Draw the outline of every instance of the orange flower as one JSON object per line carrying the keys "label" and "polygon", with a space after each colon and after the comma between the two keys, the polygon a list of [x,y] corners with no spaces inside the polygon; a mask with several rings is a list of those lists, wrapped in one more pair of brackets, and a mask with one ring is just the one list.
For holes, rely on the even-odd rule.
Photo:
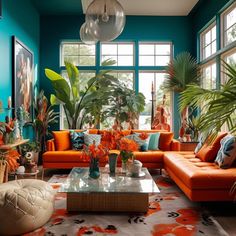
{"label": "orange flower", "polygon": [[140,139],[145,140],[147,139],[149,135],[147,133],[143,132],[139,135],[139,137]]}
{"label": "orange flower", "polygon": [[133,140],[131,140],[127,138],[124,138],[120,140],[120,148],[118,149],[125,151],[131,152],[139,150],[138,149],[138,144]]}
{"label": "orange flower", "polygon": [[104,157],[108,155],[109,151],[109,149],[105,147],[101,144],[97,146],[94,144],[92,144],[87,147],[86,146],[84,147],[82,156],[84,160],[88,160],[90,158],[95,158],[99,159]]}

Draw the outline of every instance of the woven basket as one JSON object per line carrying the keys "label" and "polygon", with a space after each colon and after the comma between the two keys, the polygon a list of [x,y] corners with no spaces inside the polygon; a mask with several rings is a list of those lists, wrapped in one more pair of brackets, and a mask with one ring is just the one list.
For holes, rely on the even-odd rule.
{"label": "woven basket", "polygon": [[2,183],[6,181],[8,173],[7,172],[7,162],[4,160],[0,160],[0,183]]}

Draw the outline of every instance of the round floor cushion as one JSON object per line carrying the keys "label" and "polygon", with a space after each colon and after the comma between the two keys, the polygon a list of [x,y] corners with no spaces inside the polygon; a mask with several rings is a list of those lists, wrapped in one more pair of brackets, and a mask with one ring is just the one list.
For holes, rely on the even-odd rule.
{"label": "round floor cushion", "polygon": [[54,204],[54,192],[51,186],[46,182],[40,180],[30,179],[24,179],[22,180],[9,181],[9,182],[0,185],[0,235],[19,235],[28,232],[32,231],[44,225],[50,218],[53,212]]}

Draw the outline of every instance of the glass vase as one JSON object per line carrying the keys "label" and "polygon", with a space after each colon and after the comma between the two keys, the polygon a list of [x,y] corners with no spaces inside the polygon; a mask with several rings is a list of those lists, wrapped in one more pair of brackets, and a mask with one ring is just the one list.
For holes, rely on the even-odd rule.
{"label": "glass vase", "polygon": [[122,161],[121,170],[122,173],[126,174],[128,170],[127,160],[126,162]]}
{"label": "glass vase", "polygon": [[96,179],[100,177],[99,164],[99,162],[98,158],[91,158],[90,160],[89,175],[91,178]]}

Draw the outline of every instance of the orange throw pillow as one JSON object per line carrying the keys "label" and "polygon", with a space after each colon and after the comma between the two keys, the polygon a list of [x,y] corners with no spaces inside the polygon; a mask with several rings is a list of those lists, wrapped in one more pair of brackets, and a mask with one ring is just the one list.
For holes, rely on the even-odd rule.
{"label": "orange throw pillow", "polygon": [[70,150],[71,148],[70,136],[69,131],[55,131],[51,132],[53,133],[54,140],[57,152],[58,151]]}
{"label": "orange throw pillow", "polygon": [[223,137],[227,135],[227,133],[222,133],[220,134],[219,134],[213,142],[213,143],[209,145],[208,143],[204,144],[200,150],[196,153],[196,157],[205,162],[213,162],[215,159],[219,150],[221,145],[220,142]]}
{"label": "orange throw pillow", "polygon": [[170,149],[170,145],[173,139],[174,135],[172,132],[162,132],[164,133],[160,133],[159,144],[159,149],[163,151],[169,151]]}
{"label": "orange throw pillow", "polygon": [[98,134],[98,129],[88,129],[88,133],[91,134]]}

